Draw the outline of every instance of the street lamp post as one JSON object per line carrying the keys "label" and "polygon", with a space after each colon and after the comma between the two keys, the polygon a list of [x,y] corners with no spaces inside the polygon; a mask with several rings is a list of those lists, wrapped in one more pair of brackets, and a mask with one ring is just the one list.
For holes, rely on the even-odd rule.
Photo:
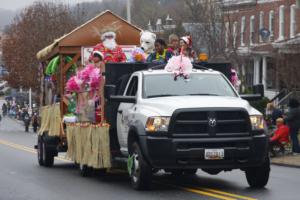
{"label": "street lamp post", "polygon": [[131,22],[131,0],[127,0],[127,20],[130,24]]}
{"label": "street lamp post", "polygon": [[[32,90],[30,87],[29,92],[29,113],[31,114],[32,114]],[[30,113],[30,112],[31,112],[31,113]]]}

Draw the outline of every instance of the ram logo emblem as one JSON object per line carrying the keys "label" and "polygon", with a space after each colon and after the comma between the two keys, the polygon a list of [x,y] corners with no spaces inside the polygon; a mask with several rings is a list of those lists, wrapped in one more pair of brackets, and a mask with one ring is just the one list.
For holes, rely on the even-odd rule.
{"label": "ram logo emblem", "polygon": [[217,123],[216,118],[209,118],[208,121],[209,126],[211,127],[215,127]]}

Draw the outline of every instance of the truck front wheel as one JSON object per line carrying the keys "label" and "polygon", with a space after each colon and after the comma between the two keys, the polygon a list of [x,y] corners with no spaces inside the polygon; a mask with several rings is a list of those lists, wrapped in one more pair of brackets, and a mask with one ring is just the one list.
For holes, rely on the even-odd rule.
{"label": "truck front wheel", "polygon": [[132,187],[137,190],[143,190],[148,189],[151,183],[152,175],[152,170],[151,168],[145,160],[142,154],[139,146],[137,142],[133,142],[131,148],[132,151],[130,155],[132,161],[132,165],[130,171],[131,171],[130,174],[131,179]]}
{"label": "truck front wheel", "polygon": [[268,157],[267,159],[263,165],[258,167],[249,168],[245,170],[245,172],[248,184],[253,188],[262,188],[268,183],[270,170],[270,161]]}

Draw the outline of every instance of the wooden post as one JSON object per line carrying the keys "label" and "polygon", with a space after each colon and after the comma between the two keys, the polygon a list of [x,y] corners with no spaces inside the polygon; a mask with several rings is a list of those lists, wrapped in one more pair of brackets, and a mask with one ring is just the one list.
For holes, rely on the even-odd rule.
{"label": "wooden post", "polygon": [[45,96],[44,98],[45,92],[44,94],[45,85],[44,80],[45,82],[44,78],[45,80],[44,75],[44,62],[43,64],[41,61],[39,70],[40,80],[40,107],[44,106],[44,102]]}
{"label": "wooden post", "polygon": [[67,108],[66,107],[68,103],[67,102],[65,96],[64,98],[65,92],[66,78],[66,74],[67,72],[73,64],[74,64],[81,58],[81,54],[79,53],[77,53],[73,58],[71,62],[67,63],[64,62],[64,58],[65,57],[61,56],[62,61],[61,59],[60,73],[61,71],[60,82],[60,86],[61,102],[60,100],[61,106],[61,117],[62,115],[62,118],[65,113]]}
{"label": "wooden post", "polygon": [[64,77],[66,73],[72,65],[76,63],[81,57],[81,55],[82,54],[78,53],[73,57],[72,61],[63,66],[62,69],[62,70]]}
{"label": "wooden post", "polygon": [[61,117],[63,117],[64,113],[64,104],[63,100],[64,94],[64,89],[65,85],[64,80],[65,73],[64,75],[63,70],[65,65],[64,60],[64,56],[62,55],[60,55],[60,59],[59,74],[59,79],[60,83],[59,81],[60,93],[60,103]]}

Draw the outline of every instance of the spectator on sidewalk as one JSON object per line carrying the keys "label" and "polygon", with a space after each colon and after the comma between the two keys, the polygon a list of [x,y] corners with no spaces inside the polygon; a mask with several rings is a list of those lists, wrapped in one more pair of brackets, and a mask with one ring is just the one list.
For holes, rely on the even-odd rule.
{"label": "spectator on sidewalk", "polygon": [[272,103],[271,106],[272,111],[271,116],[272,121],[273,125],[275,125],[277,121],[278,118],[282,118],[283,116],[283,112],[277,107]]}
{"label": "spectator on sidewalk", "polygon": [[278,118],[282,118],[283,116],[283,115],[282,111],[278,108],[272,103],[268,103],[267,105],[266,112],[266,116],[268,120],[270,120],[271,125],[276,125],[276,121]]}
{"label": "spectator on sidewalk", "polygon": [[270,148],[271,152],[274,156],[276,155],[274,151],[274,147],[277,146],[279,147],[281,152],[284,153],[285,149],[284,148],[284,144],[289,143],[289,128],[288,126],[284,124],[284,119],[282,118],[278,118],[276,121],[276,123],[277,129],[276,129],[274,134],[270,139]]}
{"label": "spectator on sidewalk", "polygon": [[300,153],[300,149],[298,137],[298,133],[300,126],[300,107],[299,109],[300,104],[299,104],[298,100],[294,99],[290,99],[289,104],[289,110],[285,119],[290,130],[290,134],[292,142],[292,147],[293,155],[297,155]]}
{"label": "spectator on sidewalk", "polygon": [[3,103],[2,108],[2,112],[4,117],[7,113],[7,107],[6,103]]}

